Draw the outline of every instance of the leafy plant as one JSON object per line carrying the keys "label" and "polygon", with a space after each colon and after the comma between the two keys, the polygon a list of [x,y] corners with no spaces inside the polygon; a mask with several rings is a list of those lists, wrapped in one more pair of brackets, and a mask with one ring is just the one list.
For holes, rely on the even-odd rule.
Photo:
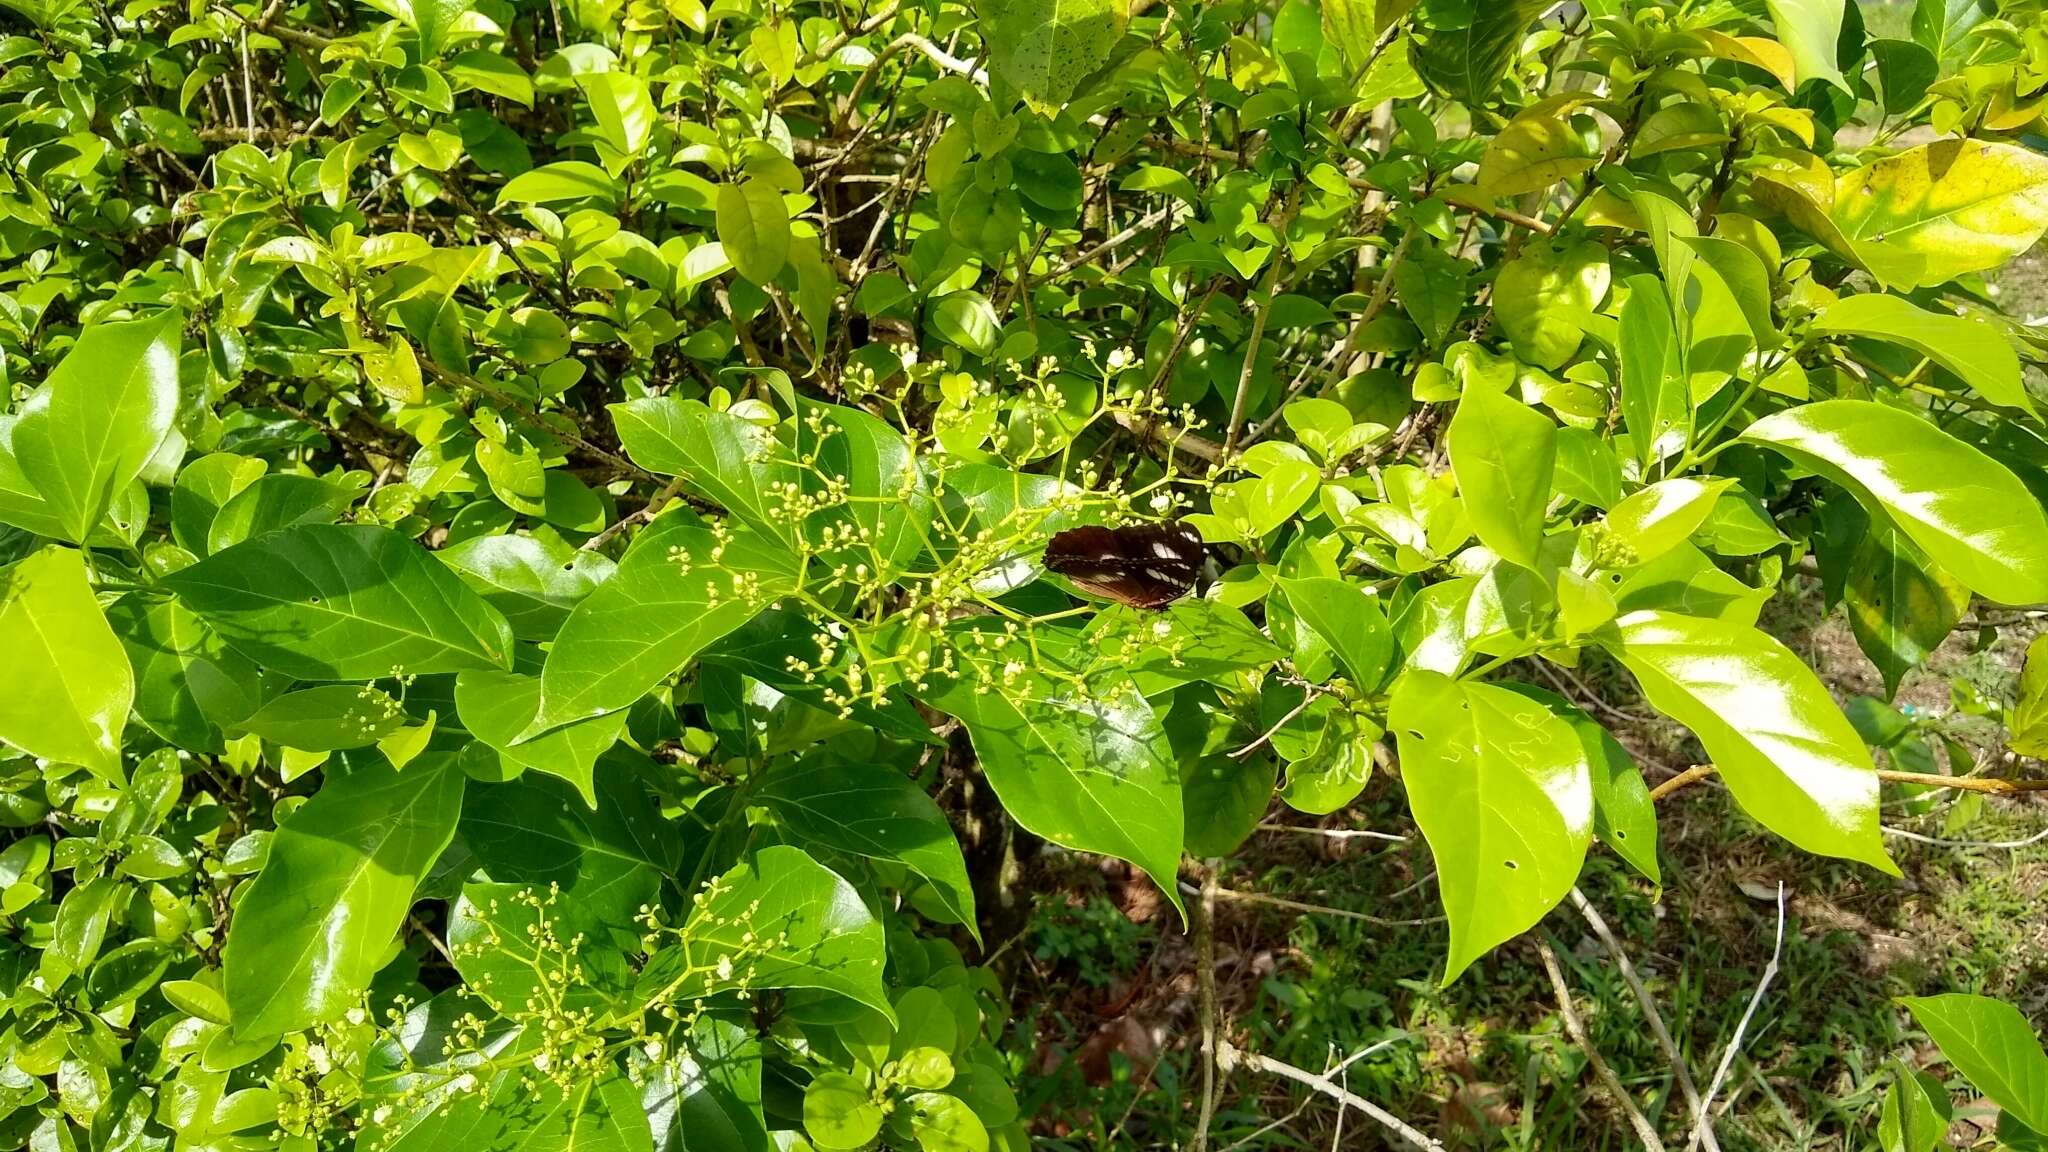
{"label": "leafy plant", "polygon": [[[1972,605],[2048,602],[2048,450],[2027,370],[2044,359],[2039,333],[1996,309],[1983,278],[2048,231],[2048,159],[2036,151],[2048,23],[2034,3],[1920,3],[1909,39],[1871,39],[1844,0],[1746,5],[1603,0],[1568,7],[1450,0],[934,5],[439,2],[200,4],[9,4],[0,351],[14,400],[0,427],[4,569],[0,893],[4,1147],[907,1147],[959,1152],[1023,1145],[1000,979],[962,951],[999,943],[1005,836],[981,785],[1026,837],[1131,861],[1180,910],[1182,862],[1231,854],[1274,801],[1329,814],[1390,772],[1434,853],[1451,936],[1445,984],[1566,896],[1596,839],[1655,882],[1657,820],[1643,774],[1585,706],[1525,682],[1540,669],[1611,660],[1693,735],[1742,808],[1798,847],[1890,872],[1872,752],[1810,668],[1757,624],[1759,607],[1809,559],[1893,693]],[[1061,528],[1185,517],[1211,546],[1204,589],[1155,613],[1109,602],[1043,570],[1043,547]],[[2015,716],[2040,711],[2033,668]]]}

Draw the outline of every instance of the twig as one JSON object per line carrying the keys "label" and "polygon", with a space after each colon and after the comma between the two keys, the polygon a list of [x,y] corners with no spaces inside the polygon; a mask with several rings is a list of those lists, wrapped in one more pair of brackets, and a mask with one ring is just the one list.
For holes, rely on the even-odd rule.
{"label": "twig", "polygon": [[1664,1152],[1664,1146],[1654,1127],[1649,1122],[1625,1087],[1592,1043],[1578,1015],[1552,948],[1541,934],[1532,937],[1558,1003],[1561,1018],[1570,1037],[1581,1049],[1606,1092],[1617,1106],[1621,1108],[1643,1146],[1651,1152]]}
{"label": "twig", "polygon": [[1050,278],[1058,278],[1092,262],[1107,253],[1165,221],[1173,212],[1173,205],[1169,204],[1141,218],[1121,231],[1091,248],[1064,261],[1050,273]]}
{"label": "twig", "polygon": [[1312,835],[1341,840],[1358,838],[1382,840],[1394,842],[1405,842],[1408,838],[1404,835],[1369,830],[1327,829],[1272,823],[1261,823],[1256,826],[1257,830]]}
{"label": "twig", "polygon": [[[1688,1065],[1675,1042],[1665,1022],[1631,960],[1604,919],[1576,885],[1569,894],[1572,903],[1585,919],[1618,968],[1644,1014],[1654,1038],[1673,1069],[1689,1115],[1698,1113],[1700,1098]],[[1710,1129],[1705,1132],[1703,1141],[1708,1152],[1719,1152],[1717,1139]]]}
{"label": "twig", "polygon": [[1257,357],[1273,304],[1278,294],[1280,270],[1286,261],[1286,233],[1294,217],[1297,191],[1292,189],[1273,223],[1277,241],[1259,291],[1260,298],[1255,307],[1252,327],[1244,348],[1244,357],[1222,445],[1222,457],[1227,461],[1234,453],[1244,418],[1252,381],[1256,375]]}
{"label": "twig", "polygon": [[1196,924],[1198,963],[1198,981],[1202,1035],[1202,1092],[1198,1123],[1189,1146],[1192,1152],[1205,1152],[1217,1094],[1218,1044],[1216,1009],[1214,921],[1215,904],[1218,891],[1216,866],[1212,861],[1202,884]]}
{"label": "twig", "polygon": [[[1386,927],[1403,927],[1429,925],[1443,922],[1443,916],[1413,919],[1394,919],[1343,909],[1305,903],[1265,894],[1218,888],[1214,894],[1221,899],[1272,905],[1296,911],[1329,915],[1351,919]],[[1184,894],[1196,894],[1199,890],[1183,882],[1180,886]]]}
{"label": "twig", "polygon": [[1302,713],[1319,697],[1319,693],[1311,691],[1304,693],[1303,699],[1253,741],[1228,754],[1232,759],[1242,759],[1264,746],[1284,727]]}
{"label": "twig", "polygon": [[684,477],[678,476],[673,478],[640,509],[621,518],[592,537],[581,546],[580,550],[595,551],[632,524],[652,521],[670,499],[679,493],[684,483]]}
{"label": "twig", "polygon": [[[2024,780],[1990,777],[1959,777],[1940,774],[1878,769],[1874,773],[1883,781],[1939,788],[1947,788],[1996,795],[2009,795],[2048,791],[2048,779]],[[1651,801],[1657,801],[1691,784],[1715,774],[1716,770],[1713,764],[1699,764],[1656,786],[1649,794]]]}
{"label": "twig", "polygon": [[2025,839],[2006,841],[1985,841],[1951,840],[1928,836],[1887,826],[1882,828],[1882,833],[1915,842],[1935,846],[1955,848],[2012,849],[2024,848],[2048,839],[2048,827]]}
{"label": "twig", "polygon": [[1741,1046],[1746,1031],[1768,987],[1778,972],[1785,927],[1785,886],[1780,882],[1777,889],[1777,927],[1772,956],[1744,1012],[1701,1101],[1694,1113],[1694,1125],[1686,1152],[1694,1152],[1701,1144],[1704,1130],[1711,1122],[1709,1115],[1713,1099],[1721,1087]]}
{"label": "twig", "polygon": [[1381,1107],[1322,1076],[1264,1055],[1241,1051],[1224,1041],[1219,1046],[1219,1054],[1226,1069],[1240,1062],[1254,1069],[1287,1078],[1359,1110],[1415,1148],[1428,1152],[1447,1152],[1444,1145],[1414,1128]]}
{"label": "twig", "polygon": [[[1270,1131],[1283,1126],[1300,1116],[1314,1099],[1311,1095],[1286,1116],[1269,1122],[1246,1136],[1217,1151],[1232,1152],[1256,1141]],[[1345,1074],[1350,1066],[1362,1059],[1381,1051],[1406,1038],[1398,1035],[1371,1045],[1356,1052],[1329,1068],[1322,1074],[1325,1078]],[[1344,1086],[1348,1089],[1348,1079]]]}

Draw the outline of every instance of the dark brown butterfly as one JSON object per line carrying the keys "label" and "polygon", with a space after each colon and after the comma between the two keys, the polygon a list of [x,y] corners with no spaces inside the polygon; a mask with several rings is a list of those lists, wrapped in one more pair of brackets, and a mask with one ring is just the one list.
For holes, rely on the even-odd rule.
{"label": "dark brown butterfly", "polygon": [[1044,555],[1044,567],[1092,593],[1139,608],[1158,609],[1190,592],[1205,556],[1200,534],[1184,521],[1116,527],[1089,525],[1062,531],[1051,538]]}

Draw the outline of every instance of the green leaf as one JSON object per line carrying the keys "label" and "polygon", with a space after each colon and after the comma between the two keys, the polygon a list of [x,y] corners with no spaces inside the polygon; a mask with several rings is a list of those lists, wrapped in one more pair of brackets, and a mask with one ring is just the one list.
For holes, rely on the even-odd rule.
{"label": "green leaf", "polygon": [[1943,1056],[1979,1091],[2032,1130],[2048,1132],[2048,1056],[2024,1016],[2010,1004],[1985,996],[1955,993],[1934,996],[1900,998],[1916,1020],[1940,1048]]}
{"label": "green leaf", "polygon": [[113,949],[95,963],[87,975],[86,994],[95,1012],[107,1012],[133,1002],[155,986],[177,956],[177,951],[169,945],[155,940],[135,940]]}
{"label": "green leaf", "polygon": [[[649,94],[647,80],[627,72],[611,71],[581,76],[578,79],[603,139],[626,159],[636,158],[645,147],[659,119],[659,114]],[[779,196],[775,201],[775,208],[780,211]]]}
{"label": "green leaf", "polygon": [[40,961],[40,970],[46,981],[60,985],[69,975],[86,970],[99,954],[113,916],[128,900],[131,890],[129,886],[110,876],[99,876],[77,885],[65,894],[51,923],[49,942]]}
{"label": "green leaf", "polygon": [[[492,1118],[504,1127],[505,1136],[484,1146],[492,1152],[650,1152],[654,1139],[636,1087],[619,1068],[607,1065],[597,1075],[581,1074],[566,1087],[546,1078],[491,1102]],[[442,1143],[442,1147],[472,1147],[473,1138]]]}
{"label": "green leaf", "polygon": [[271,839],[267,862],[236,904],[224,954],[226,993],[236,1035],[252,1039],[278,1035],[334,1019],[358,1003],[404,922],[417,885],[452,839],[461,807],[464,778],[451,755],[429,753],[399,772],[373,753],[350,758],[344,771],[329,771],[319,792],[282,824]]}
{"label": "green leaf", "polygon": [[989,1152],[990,1139],[985,1127],[966,1102],[955,1096],[934,1092],[917,1092],[906,1097],[907,1121],[921,1152]]}
{"label": "green leaf", "polygon": [[1329,578],[1294,579],[1283,577],[1277,581],[1296,617],[1308,626],[1329,645],[1354,687],[1364,694],[1377,689],[1387,669],[1393,650],[1393,635],[1377,597],[1360,586]]}
{"label": "green leaf", "polygon": [[1575,355],[1585,335],[1583,317],[1592,313],[1606,294],[1612,280],[1606,247],[1593,240],[1562,244],[1539,238],[1526,245],[1520,255],[1502,266],[1496,278],[1493,297],[1495,315],[1521,361],[1547,369],[1560,368]]}
{"label": "green leaf", "polygon": [[1430,346],[1440,346],[1454,328],[1468,300],[1467,285],[1472,268],[1469,263],[1446,252],[1426,238],[1410,244],[1408,257],[1392,268],[1397,297]]}
{"label": "green leaf", "polygon": [[749,1029],[708,1015],[699,1017],[673,1053],[648,1069],[641,1102],[656,1133],[659,1152],[768,1152],[772,1146],[764,1125],[762,1102],[762,1040]]}
{"label": "green leaf", "polygon": [[1843,174],[1834,181],[1832,217],[1844,241],[1868,269],[1891,288],[1907,290],[1941,284],[1966,273],[1996,268],[2031,248],[2048,228],[2048,157],[2017,144],[1951,138],[1909,149]]}
{"label": "green leaf", "polygon": [[1930,562],[1905,535],[1889,525],[1877,525],[1861,537],[1851,559],[1844,597],[1848,617],[1859,646],[1878,668],[1884,680],[1887,699],[1895,695],[1905,674],[1924,663],[1961,619],[1970,602],[1969,590]]}
{"label": "green leaf", "polygon": [[559,161],[520,174],[509,181],[499,192],[497,204],[547,204],[592,198],[608,206],[615,205],[621,197],[618,183],[602,169],[583,161]]}
{"label": "green leaf", "polygon": [[1411,811],[1428,842],[1437,867],[1441,900],[1451,926],[1444,987],[1490,949],[1530,928],[1565,896],[1577,879],[1593,827],[1593,794],[1589,766],[1577,733],[1537,702],[1501,686],[1457,681],[1438,673],[1412,668],[1395,682],[1388,719],[1398,741],[1400,769]]}
{"label": "green leaf", "polygon": [[12,443],[21,470],[71,542],[84,543],[118,496],[138,476],[170,432],[178,404],[179,313],[172,309],[148,320],[89,325],[60,364],[18,410]]}
{"label": "green leaf", "polygon": [[786,447],[777,441],[774,430],[733,413],[713,410],[701,402],[670,396],[634,400],[609,407],[622,444],[633,462],[657,474],[683,477],[696,490],[766,538],[788,540],[793,535],[783,493],[799,484],[798,470]]}
{"label": "green leaf", "polygon": [[305,751],[320,752],[369,746],[403,726],[406,714],[395,699],[368,684],[329,684],[305,688],[280,695],[238,723],[238,727],[274,743]]}
{"label": "green leaf", "polygon": [[2031,641],[2026,652],[2016,703],[2007,720],[2010,749],[2018,754],[2039,758],[2048,757],[2048,636],[2040,636]]}
{"label": "green leaf", "polygon": [[641,532],[618,565],[616,573],[576,607],[564,623],[543,665],[539,712],[520,739],[528,741],[549,729],[627,707],[687,664],[706,646],[743,624],[796,585],[795,558],[776,544],[743,530],[716,533],[685,513],[671,512]]}
{"label": "green leaf", "polygon": [[940,337],[974,355],[986,358],[994,352],[1000,331],[1000,323],[991,302],[979,292],[960,291],[947,294],[932,303],[931,324]]}
{"label": "green leaf", "polygon": [[359,492],[355,487],[345,487],[313,477],[293,474],[261,476],[229,498],[210,522],[201,554],[218,552],[266,532],[300,523],[332,523],[348,509]]}
{"label": "green leaf", "polygon": [[1974,316],[1929,312],[1899,297],[1869,293],[1847,296],[1819,310],[1811,324],[1811,331],[1824,334],[1864,337],[1908,347],[1954,375],[1988,401],[2039,415],[2024,386],[2018,354],[1997,327]]}
{"label": "green leaf", "polygon": [[1931,1152],[1946,1135],[1952,1123],[1952,1109],[1947,1087],[1924,1072],[1910,1067],[1901,1061],[1893,1061],[1892,1080],[1886,1091],[1879,1118],[1879,1143],[1881,1152]]}
{"label": "green leaf", "polygon": [[897,861],[930,883],[942,905],[979,940],[972,890],[959,844],[945,815],[919,785],[891,768],[831,754],[829,750],[800,759],[768,776],[753,797],[769,808],[788,829],[800,837],[869,859]]}
{"label": "green leaf", "polygon": [[134,713],[152,732],[187,751],[217,753],[222,750],[221,728],[248,716],[262,700],[261,670],[228,647],[193,613],[176,600],[128,596],[112,605],[107,618],[120,638],[136,678]]}
{"label": "green leaf", "polygon": [[[886,953],[884,932],[856,891],[846,881],[797,848],[778,845],[761,849],[752,859],[717,878],[684,925],[682,935],[690,969],[671,995],[687,1000],[694,986],[706,991],[737,988],[817,988],[845,995],[893,1019],[895,1015],[882,981]],[[651,962],[641,986],[662,972]]]}
{"label": "green leaf", "polygon": [[491,605],[505,616],[515,636],[522,640],[552,641],[572,609],[614,573],[616,564],[600,552],[573,548],[558,538],[503,534],[473,537],[437,551],[434,557],[452,568]]}
{"label": "green leaf", "polygon": [[1662,556],[1683,543],[1701,528],[1732,480],[1703,481],[1687,478],[1656,482],[1628,496],[1615,505],[1603,522],[1610,533],[1630,549],[1635,563],[1646,563]]}
{"label": "green leaf", "polygon": [[827,1071],[815,1077],[805,1089],[803,1097],[803,1116],[805,1132],[819,1149],[848,1150],[862,1148],[879,1133],[883,1115],[867,1088],[858,1080],[845,1072]]}
{"label": "green leaf", "polygon": [[815,439],[807,430],[798,434],[797,451],[844,492],[835,497],[814,474],[806,482],[823,506],[805,519],[805,536],[821,546],[820,557],[824,564],[866,565],[879,578],[895,578],[923,553],[936,508],[918,462],[903,434],[866,412],[850,407],[799,401],[797,427],[817,430]]}
{"label": "green leaf", "polygon": [[1440,90],[1473,107],[1484,104],[1504,77],[1530,23],[1548,6],[1543,0],[1486,0],[1424,0],[1416,6],[1413,22],[1413,58],[1416,71],[1434,89]]}
{"label": "green leaf", "polygon": [[1647,466],[1683,447],[1690,427],[1690,408],[1684,353],[1663,281],[1646,274],[1629,278],[1627,299],[1621,308],[1618,349],[1621,363],[1621,410],[1638,463]]}
{"label": "green leaf", "polygon": [[1836,64],[1846,0],[1765,0],[1779,40],[1792,54],[1797,79],[1802,84],[1811,79],[1821,79],[1846,92],[1854,92]]}
{"label": "green leaf", "polygon": [[402,0],[400,8],[419,37],[420,58],[424,61],[432,61],[448,42],[449,34],[472,7],[471,0]]}
{"label": "green leaf", "polygon": [[510,666],[513,635],[504,617],[416,543],[388,529],[372,525],[303,524],[275,531],[232,547],[166,577],[163,582],[238,651],[265,667],[307,680],[366,680],[401,672],[413,675]]}
{"label": "green leaf", "polygon": [[1652,706],[1691,729],[1745,812],[1808,852],[1862,861],[1896,876],[1897,869],[1884,850],[1878,822],[1878,781],[1865,746],[1814,673],[1778,640],[1737,622],[1640,610],[1621,617],[1600,642],[1632,672]]}
{"label": "green leaf", "polygon": [[1533,569],[1543,533],[1556,456],[1556,426],[1547,416],[1475,379],[1467,385],[1446,435],[1451,464],[1474,531],[1482,543],[1506,560]]}
{"label": "green leaf", "polygon": [[994,73],[1043,106],[1063,105],[1074,93],[1080,81],[1103,64],[1124,32],[1130,16],[1129,0],[984,0],[980,10],[984,21],[983,42],[988,45]]}
{"label": "green leaf", "polygon": [[555,728],[523,743],[515,743],[538,716],[542,687],[540,677],[501,672],[465,671],[458,676],[455,687],[456,708],[464,726],[500,756],[526,768],[559,777],[574,786],[592,809],[598,806],[592,779],[597,758],[617,741],[627,719],[623,710],[594,716]]}
{"label": "green leaf", "polygon": [[1537,701],[1574,730],[1589,763],[1594,805],[1594,835],[1651,882],[1661,885],[1661,871],[1657,855],[1658,831],[1654,802],[1631,754],[1589,714],[1554,693],[1527,684],[1507,683],[1500,685]]}
{"label": "green leaf", "polygon": [[6,652],[10,671],[6,691],[0,691],[0,739],[26,752],[61,763],[82,765],[109,782],[122,782],[121,740],[135,692],[135,679],[124,650],[109,625],[88,582],[83,554],[52,544],[7,568],[0,591],[0,649]]}
{"label": "green leaf", "polygon": [[741,275],[758,285],[768,285],[788,262],[792,234],[781,193],[765,178],[750,178],[739,183],[720,185],[716,207],[717,234],[723,249]]}
{"label": "green leaf", "polygon": [[1875,518],[1887,517],[1938,565],[1979,595],[2006,605],[2048,602],[2048,518],[2030,491],[2003,464],[1912,413],[1866,400],[1830,400],[1791,408],[1756,421],[1741,435],[1744,440],[1771,448],[1848,488]]}
{"label": "green leaf", "polygon": [[1176,909],[1181,907],[1175,880],[1184,832],[1178,773],[1158,716],[1127,675],[1110,668],[1088,676],[1070,641],[1042,628],[1036,634],[1036,658],[1023,640],[989,632],[962,631],[955,638],[955,653],[964,674],[924,695],[928,703],[962,720],[989,781],[1009,814],[1028,830],[1065,847],[1116,856],[1136,864],[1153,878]]}

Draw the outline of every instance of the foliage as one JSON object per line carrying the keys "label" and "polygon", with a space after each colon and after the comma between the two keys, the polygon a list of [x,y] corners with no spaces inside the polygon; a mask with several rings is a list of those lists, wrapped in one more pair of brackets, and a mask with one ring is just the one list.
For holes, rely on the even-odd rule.
{"label": "foliage", "polygon": [[[1970,606],[2048,602],[2048,447],[2027,378],[2040,335],[1994,308],[1980,279],[2048,231],[2048,159],[2036,152],[2048,24],[2033,2],[1920,4],[1910,39],[1871,39],[1843,1],[1545,6],[1472,0],[870,5],[470,2],[102,4],[16,0],[6,15],[0,366],[14,391],[0,433],[5,848],[0,854],[0,1146],[479,1148],[1021,1148],[1001,980],[961,950],[998,942],[1006,840],[982,783],[1026,837],[1131,861],[1178,909],[1183,858],[1228,856],[1273,802],[1331,813],[1390,762],[1435,858],[1452,936],[1444,984],[1556,905],[1599,838],[1654,881],[1656,826],[1644,778],[1591,714],[1519,681],[1535,669],[1612,659],[1697,739],[1745,812],[1801,848],[1888,871],[1873,754],[1810,668],[1756,624],[1760,607],[1809,557],[1894,691]],[[1185,516],[1213,547],[1203,593],[1155,613],[1111,604],[1043,571],[1044,544],[1062,527]],[[1970,1080],[2035,1128],[2045,1106],[1955,1046],[2012,1020],[1914,1007]],[[2030,672],[2014,725],[2035,742],[2043,680]]]}

